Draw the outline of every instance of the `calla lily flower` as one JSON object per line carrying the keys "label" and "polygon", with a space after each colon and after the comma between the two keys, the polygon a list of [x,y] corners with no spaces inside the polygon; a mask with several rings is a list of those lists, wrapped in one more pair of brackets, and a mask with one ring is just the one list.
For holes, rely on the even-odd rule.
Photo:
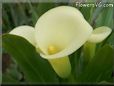
{"label": "calla lily flower", "polygon": [[34,47],[35,45],[35,36],[34,38],[35,34],[35,29],[33,27],[24,25],[23,26],[19,26],[13,29],[10,33],[11,34],[17,35],[22,37],[29,41]]}
{"label": "calla lily flower", "polygon": [[101,27],[97,29],[99,30],[95,29],[93,32],[93,29],[89,23],[85,20],[83,16],[79,10],[73,7],[67,6],[59,6],[48,11],[41,16],[38,20],[35,26],[36,27],[26,26],[20,26],[11,31],[10,34],[14,34],[22,37],[29,41],[36,49],[39,54],[40,52],[41,57],[47,59],[52,66],[55,71],[61,78],[65,78],[69,76],[71,72],[71,66],[68,55],[72,54],[74,52],[78,49],[87,41],[95,42],[99,42],[105,39],[110,33],[110,28],[106,27]]}
{"label": "calla lily flower", "polygon": [[106,39],[110,34],[112,32],[112,28],[111,30],[110,28],[105,26],[102,26],[97,28],[94,30],[93,30],[92,34],[88,40],[90,42],[95,43],[99,43]]}

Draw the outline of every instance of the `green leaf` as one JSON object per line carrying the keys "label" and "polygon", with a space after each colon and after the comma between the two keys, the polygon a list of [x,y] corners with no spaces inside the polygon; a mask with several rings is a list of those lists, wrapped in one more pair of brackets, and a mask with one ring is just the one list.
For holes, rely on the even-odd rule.
{"label": "green leaf", "polygon": [[70,60],[72,68],[72,74],[75,78],[78,77],[80,77],[78,76],[82,73],[82,69],[83,63],[82,58],[79,56],[81,56],[81,52],[82,48],[78,49],[77,51],[70,55]]}
{"label": "green leaf", "polygon": [[103,26],[107,26],[113,29],[113,7],[107,7],[106,9],[105,7],[98,17],[95,22],[96,22],[96,27]]}
{"label": "green leaf", "polygon": [[6,84],[10,83],[10,84],[12,83],[15,84],[13,83],[17,84],[20,82],[11,77],[11,75],[7,74],[2,74],[2,84]]}
{"label": "green leaf", "polygon": [[82,13],[85,19],[90,22],[90,21],[92,14],[94,8],[92,7],[84,7],[80,8],[80,10]]}
{"label": "green leaf", "polygon": [[106,41],[106,43],[110,44],[114,49],[114,30]]}
{"label": "green leaf", "polygon": [[88,64],[85,70],[82,74],[78,80],[78,81],[82,83],[83,82],[87,82],[85,83],[89,82],[92,83],[92,82],[96,83],[95,82],[107,81],[111,82],[113,78],[112,79],[113,64],[113,54],[114,56],[113,52],[114,52],[113,48],[108,45],[105,45],[104,47],[99,50],[95,56]]}
{"label": "green leaf", "polygon": [[32,46],[28,41],[21,37],[14,35],[6,34],[2,36],[3,38],[3,46],[7,51],[8,52],[13,56],[13,59],[15,59],[21,69],[24,74],[25,78],[29,83],[35,82],[39,83],[37,82],[44,83],[51,82],[55,83],[56,82],[57,84],[58,80],[58,79],[50,64],[49,65],[48,61],[40,57],[38,53],[36,52],[35,47]]}
{"label": "green leaf", "polygon": [[43,2],[36,4],[32,3],[34,4],[30,3],[29,3],[28,7],[29,7],[32,13],[31,16],[32,14],[32,18],[33,24],[36,24],[37,21],[40,16],[50,9],[55,7],[55,3],[47,3],[49,2],[41,3]]}

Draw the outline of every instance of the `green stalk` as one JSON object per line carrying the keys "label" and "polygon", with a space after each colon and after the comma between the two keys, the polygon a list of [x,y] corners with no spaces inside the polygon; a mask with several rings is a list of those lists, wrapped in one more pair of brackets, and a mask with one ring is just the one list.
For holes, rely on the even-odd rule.
{"label": "green stalk", "polygon": [[87,42],[84,44],[83,51],[84,61],[86,65],[91,59],[92,57],[93,59],[94,54],[95,56],[96,44],[95,43]]}

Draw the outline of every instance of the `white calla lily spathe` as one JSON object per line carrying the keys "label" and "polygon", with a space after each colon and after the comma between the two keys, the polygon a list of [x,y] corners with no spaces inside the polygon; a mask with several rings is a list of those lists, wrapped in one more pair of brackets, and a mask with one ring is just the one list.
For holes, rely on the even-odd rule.
{"label": "white calla lily spathe", "polygon": [[25,38],[26,39],[34,46],[35,46],[35,36],[34,38],[35,34],[35,29],[33,27],[24,25],[23,26],[19,26],[13,29],[10,33],[11,34],[18,35]]}
{"label": "white calla lily spathe", "polygon": [[[106,27],[98,28],[100,30],[95,30],[94,32],[92,28],[84,18],[80,11],[77,9],[73,7],[67,6],[59,6],[48,11],[41,16],[38,20],[35,26],[35,28],[28,26],[20,26],[11,31],[10,34],[21,36],[28,40],[32,45],[36,47],[37,52],[40,53],[41,57],[47,59],[52,66],[55,71],[60,77],[65,78],[69,76],[71,71],[71,65],[68,56],[69,55],[71,54],[81,47],[86,41],[95,42],[99,42],[105,39],[111,32],[110,28]],[[99,39],[96,38],[99,37]],[[102,29],[104,30],[101,30]]]}
{"label": "white calla lily spathe", "polygon": [[[41,56],[48,59],[58,58],[61,58],[61,56],[63,57],[68,55],[74,52],[75,51],[84,44],[91,34],[92,32],[92,28],[83,17],[81,13],[76,8],[64,6],[61,6],[50,10],[41,16],[38,20],[35,26],[35,37],[37,42],[38,48],[40,48],[43,52],[45,54]],[[48,54],[48,52],[47,50],[49,46],[53,46],[58,48],[56,49],[59,49],[59,52],[52,55]],[[80,39],[81,36],[81,41]]]}
{"label": "white calla lily spathe", "polygon": [[106,39],[110,34],[112,31],[109,27],[103,26],[97,28],[91,33],[93,34],[89,37],[88,41],[94,43],[99,43]]}

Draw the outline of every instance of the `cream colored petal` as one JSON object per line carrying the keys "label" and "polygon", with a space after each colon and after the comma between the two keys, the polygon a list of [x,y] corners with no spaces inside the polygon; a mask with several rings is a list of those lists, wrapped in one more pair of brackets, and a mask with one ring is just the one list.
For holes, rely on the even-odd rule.
{"label": "cream colored petal", "polygon": [[9,34],[12,34],[20,36],[24,38],[30,42],[31,44],[35,46],[35,38],[34,34],[35,30],[34,28],[30,26],[24,26],[26,25],[22,26],[19,26],[13,29]]}
{"label": "cream colored petal", "polygon": [[102,42],[104,40],[109,36],[112,30],[108,27],[104,26],[100,27],[99,27],[94,30],[92,34],[88,40],[89,42],[96,43]]}
{"label": "cream colored petal", "polygon": [[[92,28],[87,22],[82,15],[76,8],[68,6],[59,6],[61,7],[57,7],[50,10],[41,16],[37,22],[35,28],[35,37],[37,44],[37,45],[44,54],[41,53],[41,56],[47,59],[59,58],[62,57],[67,56],[75,51],[81,47],[87,40],[92,32],[93,29]],[[49,46],[54,46],[61,51],[58,52],[58,53],[51,55],[49,55],[47,51]]]}
{"label": "cream colored petal", "polygon": [[55,72],[62,78],[66,78],[70,75],[71,71],[71,65],[68,57],[67,56],[62,58],[52,59],[48,60],[50,64],[51,64]]}

